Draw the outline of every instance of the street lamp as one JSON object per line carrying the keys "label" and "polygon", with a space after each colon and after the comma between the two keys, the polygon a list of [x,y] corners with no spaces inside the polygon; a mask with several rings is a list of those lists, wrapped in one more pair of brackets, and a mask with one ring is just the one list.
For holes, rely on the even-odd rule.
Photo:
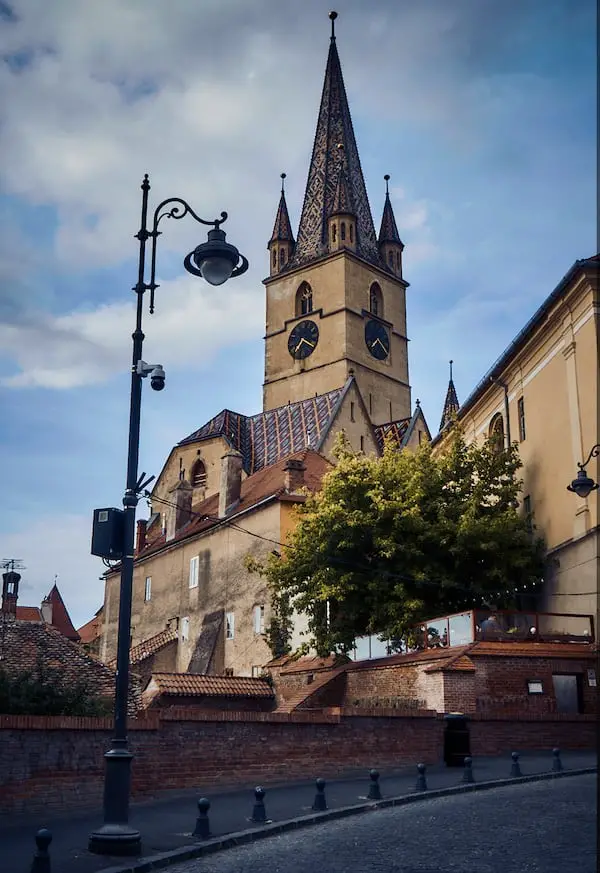
{"label": "street lamp", "polygon": [[[248,268],[248,261],[234,246],[226,242],[225,233],[220,226],[227,218],[227,212],[221,212],[221,218],[211,221],[202,220],[185,201],[179,198],[172,198],[162,201],[155,210],[150,231],[147,227],[149,180],[147,173],[142,183],[141,228],[135,236],[139,242],[138,282],[132,289],[137,295],[136,327],[132,336],[133,347],[126,489],[123,500],[122,525],[117,552],[121,557],[121,565],[114,720],[114,737],[109,751],[105,754],[106,766],[104,792],[104,825],[90,834],[88,847],[90,852],[107,855],[135,855],[141,851],[140,833],[129,825],[129,802],[132,753],[128,750],[127,731],[131,612],[136,508],[140,495],[150,479],[142,483],[145,473],[138,478],[138,465],[142,379],[149,375],[153,390],[163,390],[166,375],[161,365],[146,364],[142,358],[143,333],[142,328],[143,299],[146,291],[150,291],[150,312],[154,312],[156,249],[160,222],[164,217],[180,219],[190,214],[198,223],[212,227],[206,240],[184,259],[185,270],[213,285],[222,285],[228,278],[242,275]],[[146,242],[152,239],[150,281],[145,283],[146,261]],[[97,510],[96,515],[109,513]],[[94,520],[107,521],[105,516]]]}
{"label": "street lamp", "polygon": [[587,498],[592,491],[598,489],[598,485],[593,479],[588,476],[585,468],[593,456],[596,457],[600,454],[600,444],[596,444],[592,448],[586,460],[582,463],[578,463],[579,471],[576,478],[567,486],[567,490],[575,493],[582,498]]}

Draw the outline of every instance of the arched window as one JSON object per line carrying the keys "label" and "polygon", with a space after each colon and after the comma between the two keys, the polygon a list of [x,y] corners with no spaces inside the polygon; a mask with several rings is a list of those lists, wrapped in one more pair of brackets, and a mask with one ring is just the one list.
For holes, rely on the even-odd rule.
{"label": "arched window", "polygon": [[505,443],[504,424],[502,415],[498,413],[491,420],[489,428],[489,439],[494,452],[499,453],[503,451],[505,447]]}
{"label": "arched window", "polygon": [[302,282],[298,289],[296,296],[296,316],[305,315],[313,311],[313,298],[311,286],[306,282]]}
{"label": "arched window", "polygon": [[274,268],[277,266],[277,254],[275,249],[274,247],[272,254],[272,264]]}
{"label": "arched window", "polygon": [[341,240],[345,240],[346,238],[346,226],[345,222],[341,222]]}
{"label": "arched window", "polygon": [[396,257],[397,263],[397,268],[399,271],[400,267],[400,254],[398,251],[397,255],[397,259]]}
{"label": "arched window", "polygon": [[282,267],[285,263],[285,249],[281,248],[279,252],[280,267]]}
{"label": "arched window", "polygon": [[332,224],[331,228],[331,232],[332,242],[335,243],[337,238],[337,228],[336,224]]}
{"label": "arched window", "polygon": [[353,233],[353,226],[352,222],[349,226],[349,238],[351,243],[353,243],[354,240],[353,239],[354,234]]}
{"label": "arched window", "polygon": [[206,486],[207,480],[207,475],[205,465],[201,459],[197,459],[193,466],[191,476],[191,480],[193,488],[202,488]]}
{"label": "arched window", "polygon": [[381,289],[378,283],[376,282],[370,286],[369,305],[369,309],[372,314],[379,317],[383,317],[383,302]]}
{"label": "arched window", "polygon": [[393,269],[393,253],[391,250],[389,253],[388,259],[390,267]]}

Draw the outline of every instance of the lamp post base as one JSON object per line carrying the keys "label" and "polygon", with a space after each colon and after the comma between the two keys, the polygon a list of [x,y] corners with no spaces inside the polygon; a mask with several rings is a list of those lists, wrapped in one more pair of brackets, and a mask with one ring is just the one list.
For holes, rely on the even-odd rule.
{"label": "lamp post base", "polygon": [[89,852],[101,855],[124,856],[138,856],[141,852],[141,833],[127,824],[105,824],[97,831],[90,834],[88,846]]}
{"label": "lamp post base", "polygon": [[114,739],[110,750],[105,754],[106,768],[104,792],[104,824],[89,835],[88,850],[92,853],[104,855],[128,856],[141,854],[141,837],[139,832],[128,824],[129,811],[130,771],[133,755],[127,750],[127,741],[123,739]]}

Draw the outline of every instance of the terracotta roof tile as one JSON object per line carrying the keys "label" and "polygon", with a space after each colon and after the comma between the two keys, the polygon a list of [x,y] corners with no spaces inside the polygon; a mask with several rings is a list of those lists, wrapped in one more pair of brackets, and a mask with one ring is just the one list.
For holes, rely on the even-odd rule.
{"label": "terracotta roof tile", "polygon": [[57,586],[55,583],[46,598],[52,605],[52,614],[51,625],[59,630],[66,638],[76,641],[80,640],[79,634],[75,629]]}
{"label": "terracotta roof tile", "polygon": [[19,621],[42,622],[42,616],[41,611],[38,607],[22,606],[16,606],[16,619]]}
{"label": "terracotta roof tile", "polygon": [[156,684],[159,694],[183,696],[243,697],[248,698],[274,698],[273,689],[267,681],[258,678],[240,677],[233,677],[180,673],[153,673],[150,682]]}
{"label": "terracotta roof tile", "polygon": [[77,630],[81,642],[85,644],[92,642],[100,636],[102,628],[102,620],[100,612],[93,617],[93,618]]}
{"label": "terracotta roof tile", "polygon": [[341,663],[350,663],[338,655],[330,655],[326,657],[312,656],[305,656],[295,660],[282,671],[282,675],[286,675],[301,672],[307,672],[332,669],[341,666]]}
{"label": "terracotta roof tile", "polygon": [[130,663],[135,664],[139,663],[161,650],[171,643],[178,639],[177,631],[173,629],[166,629],[131,648],[130,655]]}
{"label": "terracotta roof tile", "polygon": [[597,646],[589,643],[551,642],[546,643],[540,642],[478,641],[472,644],[469,654],[472,658],[479,656],[554,657],[567,658],[596,657],[597,651]]}

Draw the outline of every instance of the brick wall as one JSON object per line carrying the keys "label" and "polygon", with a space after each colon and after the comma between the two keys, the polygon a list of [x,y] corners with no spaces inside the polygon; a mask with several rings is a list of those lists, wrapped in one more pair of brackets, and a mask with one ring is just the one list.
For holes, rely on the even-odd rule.
{"label": "brick wall", "polygon": [[269,712],[275,708],[275,698],[261,697],[249,697],[245,698],[205,696],[206,697],[177,695],[172,696],[164,695],[156,695],[149,708],[153,710],[158,709],[162,710],[175,708],[179,709],[186,708],[200,709],[204,711],[255,712]]}
{"label": "brick wall", "polygon": [[472,756],[495,755],[510,751],[549,750],[557,746],[564,750],[595,750],[597,746],[598,729],[596,715],[571,716],[559,714],[533,715],[516,718],[512,715],[490,715],[478,713],[470,716],[469,723]]}

